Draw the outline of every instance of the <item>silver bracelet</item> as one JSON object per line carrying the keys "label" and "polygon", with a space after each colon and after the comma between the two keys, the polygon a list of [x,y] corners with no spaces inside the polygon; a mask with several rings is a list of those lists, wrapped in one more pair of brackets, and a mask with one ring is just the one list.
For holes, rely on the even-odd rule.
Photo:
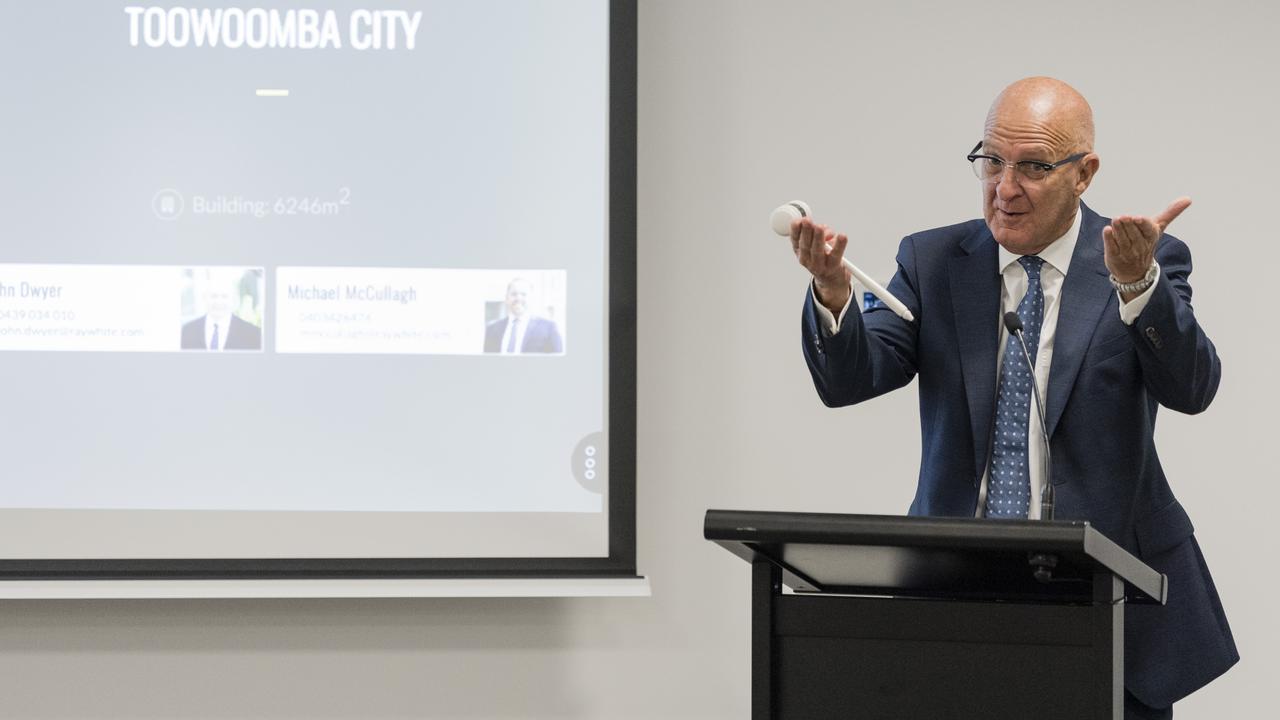
{"label": "silver bracelet", "polygon": [[1143,292],[1154,284],[1157,276],[1157,266],[1154,260],[1143,278],[1135,282],[1125,283],[1119,282],[1113,274],[1109,275],[1110,282],[1117,292],[1124,294]]}

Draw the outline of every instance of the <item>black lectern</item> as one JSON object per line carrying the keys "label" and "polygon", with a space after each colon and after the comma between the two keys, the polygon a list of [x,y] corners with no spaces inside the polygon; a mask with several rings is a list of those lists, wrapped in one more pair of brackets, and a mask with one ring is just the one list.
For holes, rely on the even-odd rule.
{"label": "black lectern", "polygon": [[1123,719],[1123,603],[1166,602],[1167,580],[1084,522],[991,520],[708,510],[703,534],[752,564],[752,716],[754,720],[815,718],[1036,720]]}

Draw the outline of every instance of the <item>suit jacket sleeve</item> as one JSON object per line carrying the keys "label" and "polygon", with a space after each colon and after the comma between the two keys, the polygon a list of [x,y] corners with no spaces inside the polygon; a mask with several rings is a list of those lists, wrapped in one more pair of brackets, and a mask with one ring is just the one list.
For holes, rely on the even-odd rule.
{"label": "suit jacket sleeve", "polygon": [[1163,273],[1146,307],[1129,328],[1142,370],[1143,382],[1152,398],[1172,410],[1193,414],[1206,410],[1216,393],[1221,375],[1221,365],[1214,346],[1197,322],[1191,306],[1192,291],[1188,280],[1192,267],[1190,252],[1185,243],[1172,236],[1164,235],[1160,241],[1155,255]]}
{"label": "suit jacket sleeve", "polygon": [[543,352],[554,353],[558,353],[563,352],[563,342],[557,326],[552,320],[543,320],[544,330],[546,336],[543,346]]}
{"label": "suit jacket sleeve", "polygon": [[887,289],[905,304],[916,318],[916,323],[908,323],[886,307],[873,308],[863,313],[847,312],[838,332],[832,336],[825,330],[816,310],[812,291],[807,291],[802,319],[803,352],[817,391],[823,402],[830,407],[849,405],[873,398],[908,384],[916,375],[918,326],[922,316],[918,295],[913,237],[902,240],[897,257],[898,269]]}

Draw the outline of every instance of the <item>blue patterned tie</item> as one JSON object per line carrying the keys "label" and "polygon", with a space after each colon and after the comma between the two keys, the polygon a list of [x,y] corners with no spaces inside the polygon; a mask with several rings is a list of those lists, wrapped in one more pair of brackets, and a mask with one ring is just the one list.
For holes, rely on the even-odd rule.
{"label": "blue patterned tie", "polygon": [[[1021,343],[1011,335],[1007,340],[1001,367],[997,399],[996,422],[986,503],[986,516],[996,518],[1026,518],[1029,512],[1030,492],[1028,449],[1028,432],[1033,378],[1022,355]],[[1017,309],[1031,362],[1035,364],[1044,311],[1044,299],[1040,281],[1043,260],[1035,256],[1024,256],[1018,260],[1027,273],[1028,288]]]}

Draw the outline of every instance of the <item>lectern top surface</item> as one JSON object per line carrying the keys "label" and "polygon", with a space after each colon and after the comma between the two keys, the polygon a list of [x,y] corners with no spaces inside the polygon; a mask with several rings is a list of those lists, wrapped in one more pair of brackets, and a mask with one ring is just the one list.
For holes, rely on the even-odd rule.
{"label": "lectern top surface", "polygon": [[[937,596],[942,594],[1015,599],[1086,598],[1096,573],[1111,573],[1124,580],[1129,601],[1165,601],[1167,580],[1083,521],[1037,521],[708,510],[704,526],[704,536],[749,561],[765,558],[783,568],[785,583],[797,591],[812,592]],[[1051,582],[1036,582],[1032,558],[1052,560]]]}

